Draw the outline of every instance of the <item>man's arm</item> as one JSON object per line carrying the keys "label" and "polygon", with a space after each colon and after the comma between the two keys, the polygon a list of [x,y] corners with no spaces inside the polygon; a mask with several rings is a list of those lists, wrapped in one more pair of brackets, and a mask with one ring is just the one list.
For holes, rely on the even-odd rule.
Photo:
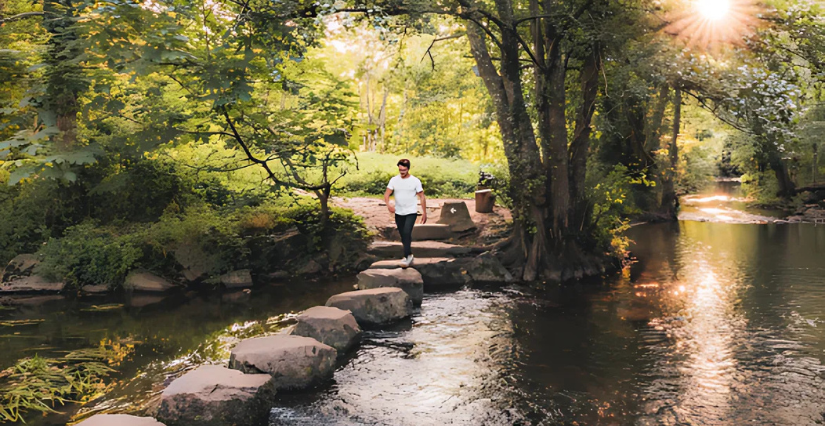
{"label": "man's arm", "polygon": [[393,191],[393,189],[387,188],[384,195],[384,200],[389,212],[392,214],[396,213],[395,212],[395,207],[389,203],[389,198]]}
{"label": "man's arm", "polygon": [[417,194],[420,200],[420,202],[422,209],[422,213],[421,224],[425,224],[427,221],[427,217],[426,198],[423,191],[423,190]]}

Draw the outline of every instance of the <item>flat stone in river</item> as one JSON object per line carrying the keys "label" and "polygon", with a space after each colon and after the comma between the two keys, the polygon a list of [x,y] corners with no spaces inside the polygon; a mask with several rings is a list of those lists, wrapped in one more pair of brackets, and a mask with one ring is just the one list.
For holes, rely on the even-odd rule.
{"label": "flat stone in river", "polygon": [[246,373],[267,373],[272,376],[272,383],[276,390],[304,389],[332,377],[338,352],[334,348],[309,337],[282,334],[270,336],[247,339],[240,342],[232,349],[230,357],[230,368],[242,371]]}
{"label": "flat stone in river", "polygon": [[165,426],[164,424],[151,417],[140,417],[122,414],[98,414],[75,425],[78,426]]}
{"label": "flat stone in river", "polygon": [[293,335],[309,337],[334,348],[341,354],[353,347],[360,339],[362,332],[355,318],[351,312],[333,307],[317,306],[304,311],[297,318],[297,323],[292,331]]}
{"label": "flat stone in river", "polygon": [[358,288],[363,290],[386,287],[393,287],[400,288],[405,291],[415,304],[421,304],[424,292],[423,288],[424,282],[421,274],[415,268],[398,268],[394,269],[369,269],[358,274]]}
{"label": "flat stone in river", "polygon": [[266,374],[247,374],[218,365],[203,365],[175,380],[163,391],[157,417],[169,426],[186,426],[248,424],[263,424],[266,420],[274,390],[270,383],[271,377]]}
{"label": "flat stone in river", "polygon": [[413,303],[409,296],[400,288],[386,287],[374,289],[347,292],[332,296],[325,305],[351,311],[356,320],[362,325],[378,325],[387,324],[411,316],[413,311]]}

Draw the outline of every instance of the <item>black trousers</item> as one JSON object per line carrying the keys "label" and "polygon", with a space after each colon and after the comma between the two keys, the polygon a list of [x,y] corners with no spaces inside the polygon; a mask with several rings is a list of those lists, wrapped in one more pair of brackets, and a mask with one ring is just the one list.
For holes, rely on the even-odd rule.
{"label": "black trousers", "polygon": [[412,254],[411,246],[412,238],[412,231],[418,214],[400,215],[396,214],[395,219],[397,227],[401,236],[404,252],[404,258]]}

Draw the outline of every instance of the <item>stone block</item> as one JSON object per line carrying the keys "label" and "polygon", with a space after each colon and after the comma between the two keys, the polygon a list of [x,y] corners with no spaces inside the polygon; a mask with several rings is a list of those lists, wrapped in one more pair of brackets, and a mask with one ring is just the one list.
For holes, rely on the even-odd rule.
{"label": "stone block", "polygon": [[335,348],[340,355],[347,351],[357,344],[361,337],[362,331],[351,312],[332,307],[318,306],[309,309],[298,315],[297,322],[290,333],[294,335],[308,337]]}
{"label": "stone block", "polygon": [[230,357],[230,368],[242,371],[246,373],[266,373],[272,376],[272,382],[275,390],[293,390],[304,389],[330,378],[334,371],[337,352],[334,348],[324,344],[312,338],[294,335],[274,335],[243,340],[232,349]]}
{"label": "stone block", "polygon": [[386,287],[402,288],[412,300],[414,304],[421,304],[423,297],[423,289],[424,283],[421,275],[415,268],[398,268],[396,269],[369,269],[358,274],[358,283],[357,285],[360,290],[365,290]]}
{"label": "stone block", "polygon": [[473,222],[465,202],[461,201],[457,202],[445,202],[441,208],[441,215],[437,223],[448,225],[453,232],[464,232],[476,228],[475,222]]}
{"label": "stone block", "polygon": [[129,274],[126,278],[124,285],[124,289],[143,292],[163,292],[168,291],[176,287],[176,286],[165,279],[161,277],[146,271],[136,271]]}
{"label": "stone block", "polygon": [[227,288],[242,288],[251,287],[253,283],[250,269],[243,269],[241,270],[232,271],[220,276],[220,282]]}
{"label": "stone block", "polygon": [[213,365],[203,365],[175,380],[163,391],[157,415],[158,419],[170,426],[218,426],[238,424],[265,424],[274,391],[270,382],[271,378],[268,374],[247,374],[221,366]]}
{"label": "stone block", "polygon": [[165,426],[164,424],[151,417],[140,417],[122,414],[97,414],[75,425],[76,426]]}
{"label": "stone block", "polygon": [[360,325],[365,326],[381,325],[391,323],[411,316],[413,311],[413,303],[409,296],[401,288],[376,288],[376,289],[347,292],[332,296],[325,305],[351,311]]}

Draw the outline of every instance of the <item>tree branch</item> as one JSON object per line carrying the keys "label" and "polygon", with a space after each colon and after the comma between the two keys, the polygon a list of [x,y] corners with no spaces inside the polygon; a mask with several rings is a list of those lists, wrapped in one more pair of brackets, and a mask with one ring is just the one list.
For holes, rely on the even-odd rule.
{"label": "tree branch", "polygon": [[35,11],[33,12],[25,12],[5,18],[0,18],[0,25],[11,22],[31,17],[45,16],[47,14],[54,14],[50,12],[40,11]]}
{"label": "tree branch", "polygon": [[433,72],[435,69],[435,64],[434,59],[432,55],[431,50],[434,46],[436,42],[448,40],[462,37],[466,34],[456,34],[448,36],[437,38],[433,40],[423,56],[420,61],[423,61],[425,57],[429,56],[431,61],[431,65]]}

